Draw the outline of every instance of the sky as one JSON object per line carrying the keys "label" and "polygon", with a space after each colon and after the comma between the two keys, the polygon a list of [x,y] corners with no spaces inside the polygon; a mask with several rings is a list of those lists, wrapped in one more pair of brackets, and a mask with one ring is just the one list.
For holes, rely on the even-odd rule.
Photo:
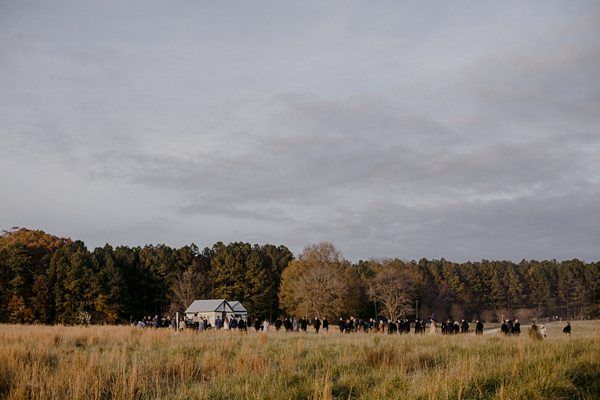
{"label": "sky", "polygon": [[177,247],[193,243],[202,248],[220,241],[284,245],[298,255],[305,246],[328,240],[349,260],[395,257],[403,259],[440,258],[457,261],[543,259],[600,261],[600,1],[377,1],[54,1],[0,0],[0,228],[25,227],[84,241],[87,246],[165,244]]}

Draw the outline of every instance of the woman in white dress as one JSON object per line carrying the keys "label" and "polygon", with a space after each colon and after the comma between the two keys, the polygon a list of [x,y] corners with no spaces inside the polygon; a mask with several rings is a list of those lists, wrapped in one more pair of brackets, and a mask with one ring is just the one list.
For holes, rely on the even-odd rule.
{"label": "woman in white dress", "polygon": [[430,330],[430,334],[432,335],[436,335],[437,333],[437,326],[435,321],[433,320],[431,320]]}

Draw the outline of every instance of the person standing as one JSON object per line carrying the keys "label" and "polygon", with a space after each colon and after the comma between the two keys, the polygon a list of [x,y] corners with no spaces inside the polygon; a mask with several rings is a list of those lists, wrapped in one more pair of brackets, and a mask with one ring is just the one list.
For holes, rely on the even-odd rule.
{"label": "person standing", "polygon": [[308,322],[306,318],[307,317],[303,317],[300,322],[301,331],[302,330],[305,334],[307,330],[307,328]]}
{"label": "person standing", "polygon": [[483,335],[483,331],[484,327],[483,323],[479,320],[477,320],[476,323],[476,335]]}
{"label": "person standing", "polygon": [[315,331],[316,334],[318,334],[321,326],[321,322],[319,318],[317,317],[315,317],[314,321],[313,319],[313,324]]}
{"label": "person standing", "polygon": [[521,328],[521,325],[518,319],[515,319],[513,326],[513,334],[517,336],[520,335],[521,331],[520,326]]}
{"label": "person standing", "polygon": [[505,321],[504,320],[501,326],[501,331],[504,335],[508,335],[509,334],[508,323],[507,325],[508,320]]}
{"label": "person standing", "polygon": [[570,322],[567,322],[567,324],[563,329],[563,333],[567,334],[569,337],[571,334],[571,326]]}
{"label": "person standing", "polygon": [[354,331],[354,317],[352,317],[348,320],[346,320],[345,329],[345,333],[353,333]]}
{"label": "person standing", "polygon": [[419,320],[415,320],[415,326],[414,324],[415,334],[420,333],[421,329],[421,324]]}
{"label": "person standing", "polygon": [[456,320],[455,319],[453,326],[453,334],[459,334],[460,330],[460,326],[458,321]]}
{"label": "person standing", "polygon": [[389,319],[388,322],[388,334],[392,334],[396,333],[397,329],[397,327],[395,323],[394,323],[392,319]]}
{"label": "person standing", "polygon": [[432,335],[436,335],[437,333],[437,326],[435,320],[432,319],[431,321],[430,330],[430,334]]}
{"label": "person standing", "polygon": [[461,333],[465,334],[468,333],[469,329],[469,325],[468,323],[464,318],[461,322]]}
{"label": "person standing", "polygon": [[328,319],[326,318],[324,318],[322,324],[323,330],[327,333],[328,333],[329,323],[328,324]]}
{"label": "person standing", "polygon": [[238,324],[238,327],[241,332],[247,332],[247,321],[242,318],[241,318]]}

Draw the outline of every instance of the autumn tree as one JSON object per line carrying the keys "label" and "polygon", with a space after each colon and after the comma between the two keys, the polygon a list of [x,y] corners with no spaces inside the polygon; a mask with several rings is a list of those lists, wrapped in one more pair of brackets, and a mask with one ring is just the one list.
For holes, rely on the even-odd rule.
{"label": "autumn tree", "polygon": [[0,237],[0,321],[27,322],[39,322],[50,323],[52,319],[52,313],[49,305],[53,301],[46,273],[51,257],[55,251],[69,244],[71,240],[54,236],[39,230],[31,230],[24,228],[17,228],[1,232]]}
{"label": "autumn tree", "polygon": [[282,273],[279,297],[281,307],[289,316],[298,317],[309,317],[318,316],[332,319],[345,314],[354,314],[358,307],[359,290],[358,285],[358,276],[351,266],[334,247],[331,243],[321,243],[316,245],[306,247],[297,261],[293,261]]}

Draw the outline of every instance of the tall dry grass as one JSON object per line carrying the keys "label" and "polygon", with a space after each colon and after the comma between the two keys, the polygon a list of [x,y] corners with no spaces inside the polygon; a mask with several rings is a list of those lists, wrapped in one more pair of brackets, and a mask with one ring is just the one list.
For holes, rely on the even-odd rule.
{"label": "tall dry grass", "polygon": [[367,335],[258,333],[240,334],[229,332],[184,332],[177,334],[170,330],[139,329],[128,327],[64,327],[0,325],[0,398],[13,399],[282,399],[404,399],[600,399],[600,325],[595,322],[573,323],[573,337],[563,337],[559,327],[550,327],[548,340],[534,341],[525,334],[520,337],[476,336]]}

